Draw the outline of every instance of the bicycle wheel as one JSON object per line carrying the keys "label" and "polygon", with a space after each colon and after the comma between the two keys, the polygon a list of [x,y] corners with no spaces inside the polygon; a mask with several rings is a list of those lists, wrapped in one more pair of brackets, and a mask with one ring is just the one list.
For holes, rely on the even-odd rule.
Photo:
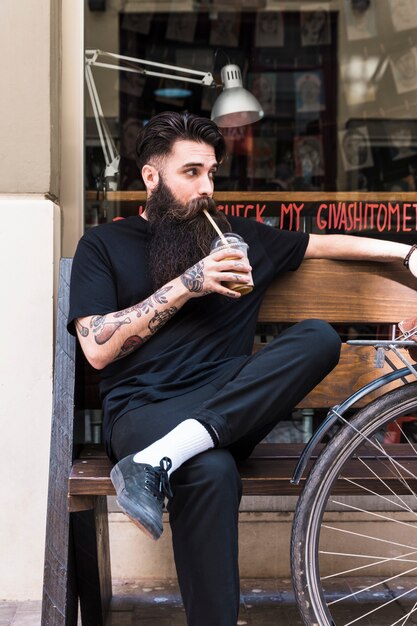
{"label": "bicycle wheel", "polygon": [[[313,466],[298,502],[294,518],[291,545],[292,576],[297,601],[304,623],[308,626],[347,626],[352,624],[381,626],[417,624],[417,445],[413,441],[417,437],[405,431],[407,426],[416,427],[412,417],[417,416],[417,383],[412,383],[385,394],[359,411],[346,423],[325,448]],[[395,425],[404,443],[400,445],[391,443],[390,432]],[[361,478],[367,478],[367,485],[361,485]],[[355,495],[336,495],[347,491]]]}

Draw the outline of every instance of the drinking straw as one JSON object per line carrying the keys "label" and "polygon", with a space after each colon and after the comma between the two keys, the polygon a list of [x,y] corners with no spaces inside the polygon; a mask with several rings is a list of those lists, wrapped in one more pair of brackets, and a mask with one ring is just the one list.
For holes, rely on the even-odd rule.
{"label": "drinking straw", "polygon": [[210,222],[218,234],[221,240],[224,245],[228,245],[228,242],[224,235],[212,217],[205,208],[203,211]]}

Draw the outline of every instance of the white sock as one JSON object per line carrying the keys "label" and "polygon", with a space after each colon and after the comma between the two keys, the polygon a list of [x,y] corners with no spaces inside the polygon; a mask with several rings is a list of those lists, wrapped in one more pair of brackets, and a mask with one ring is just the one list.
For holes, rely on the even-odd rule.
{"label": "white sock", "polygon": [[137,463],[145,463],[154,467],[159,466],[161,459],[166,456],[171,460],[172,464],[168,474],[170,474],[181,466],[187,460],[198,454],[214,447],[213,440],[206,428],[198,421],[194,419],[187,419],[176,427],[166,435],[135,455],[133,460]]}

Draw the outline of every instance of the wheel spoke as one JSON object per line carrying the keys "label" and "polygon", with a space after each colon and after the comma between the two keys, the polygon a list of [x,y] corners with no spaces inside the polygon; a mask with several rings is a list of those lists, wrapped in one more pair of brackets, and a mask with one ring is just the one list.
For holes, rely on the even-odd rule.
{"label": "wheel spoke", "polygon": [[320,577],[322,581],[337,577],[344,576],[349,574],[356,573],[361,570],[386,563],[391,562],[417,563],[417,560],[406,558],[406,557],[417,554],[417,551],[413,551],[394,557],[390,557],[386,556],[382,557],[374,555],[363,555],[355,553],[344,553],[320,550],[319,553],[323,555],[354,558],[359,559],[377,559],[379,560],[346,570]]}
{"label": "wheel spoke", "polygon": [[339,416],[341,420],[358,434],[366,441],[384,455],[396,468],[401,469],[412,478],[417,480],[417,476],[398,461],[388,454],[385,448],[381,447],[375,442],[366,435],[358,430],[352,423],[348,421],[342,416]]}
{"label": "wheel spoke", "polygon": [[[416,602],[413,606],[413,608],[405,615],[395,622],[390,626],[405,626],[408,619],[417,609],[417,604]],[[401,621],[401,625],[400,623]]]}
{"label": "wheel spoke", "polygon": [[350,598],[355,597],[361,594],[386,584],[393,581],[402,576],[409,575],[417,570],[417,567],[413,567],[406,571],[384,579],[378,580],[378,582],[368,586],[362,587],[356,591],[345,595],[333,601],[328,603],[328,607],[341,601],[344,601]]}
{"label": "wheel spoke", "polygon": [[387,606],[393,602],[395,602],[399,599],[404,597],[410,593],[417,590],[417,586],[412,589],[407,591],[402,594],[391,599],[384,603],[379,605],[373,609],[353,620],[343,625],[346,626],[350,626],[355,623],[382,609],[386,608]]}
{"label": "wheel spoke", "polygon": [[[417,415],[417,383],[408,383],[374,400],[348,419],[333,409],[343,426],[331,438],[313,465],[307,478],[294,517],[292,544],[292,562],[294,586],[302,617],[306,626],[317,624],[321,626],[339,625],[349,626],[384,622],[393,626],[406,626],[416,621],[417,605],[417,472],[417,445],[407,426],[398,426],[404,448],[384,443],[387,426],[406,416]],[[343,491],[354,494],[354,499],[338,496]]]}
{"label": "wheel spoke", "polygon": [[372,517],[380,518],[381,519],[411,528],[415,531],[417,531],[417,526],[411,523],[402,521],[379,513],[348,504],[348,503],[335,500],[331,500],[332,503],[355,511],[363,513]]}
{"label": "wheel spoke", "polygon": [[356,536],[362,538],[384,543],[391,545],[397,546],[402,548],[406,548],[416,550],[417,548],[416,546],[412,546],[404,544],[373,536],[366,535],[366,534],[353,531],[323,524],[322,527],[331,530],[337,531],[342,533]]}
{"label": "wheel spoke", "polygon": [[[417,512],[413,511],[409,505],[405,502],[396,494],[394,494],[400,502],[398,502],[384,495],[379,493],[352,479],[345,477],[341,477],[339,478],[357,487],[361,490],[388,502],[388,503],[401,509],[411,514],[417,518]],[[388,487],[383,479],[379,479],[384,486]]]}

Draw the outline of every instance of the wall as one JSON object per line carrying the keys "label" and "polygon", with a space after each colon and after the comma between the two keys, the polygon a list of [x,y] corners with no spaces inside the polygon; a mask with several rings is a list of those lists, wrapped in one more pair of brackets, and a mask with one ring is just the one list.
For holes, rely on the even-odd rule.
{"label": "wall", "polygon": [[53,350],[53,296],[55,262],[59,255],[60,212],[55,200],[59,194],[59,44],[60,2],[55,0],[2,0],[0,16],[0,74],[2,78],[2,94],[0,100],[0,224],[0,278],[3,292],[0,331],[1,358],[0,365],[0,385],[2,432],[0,443],[0,473],[2,480],[0,527],[0,597],[8,599],[40,599],[42,583],[51,409]]}

